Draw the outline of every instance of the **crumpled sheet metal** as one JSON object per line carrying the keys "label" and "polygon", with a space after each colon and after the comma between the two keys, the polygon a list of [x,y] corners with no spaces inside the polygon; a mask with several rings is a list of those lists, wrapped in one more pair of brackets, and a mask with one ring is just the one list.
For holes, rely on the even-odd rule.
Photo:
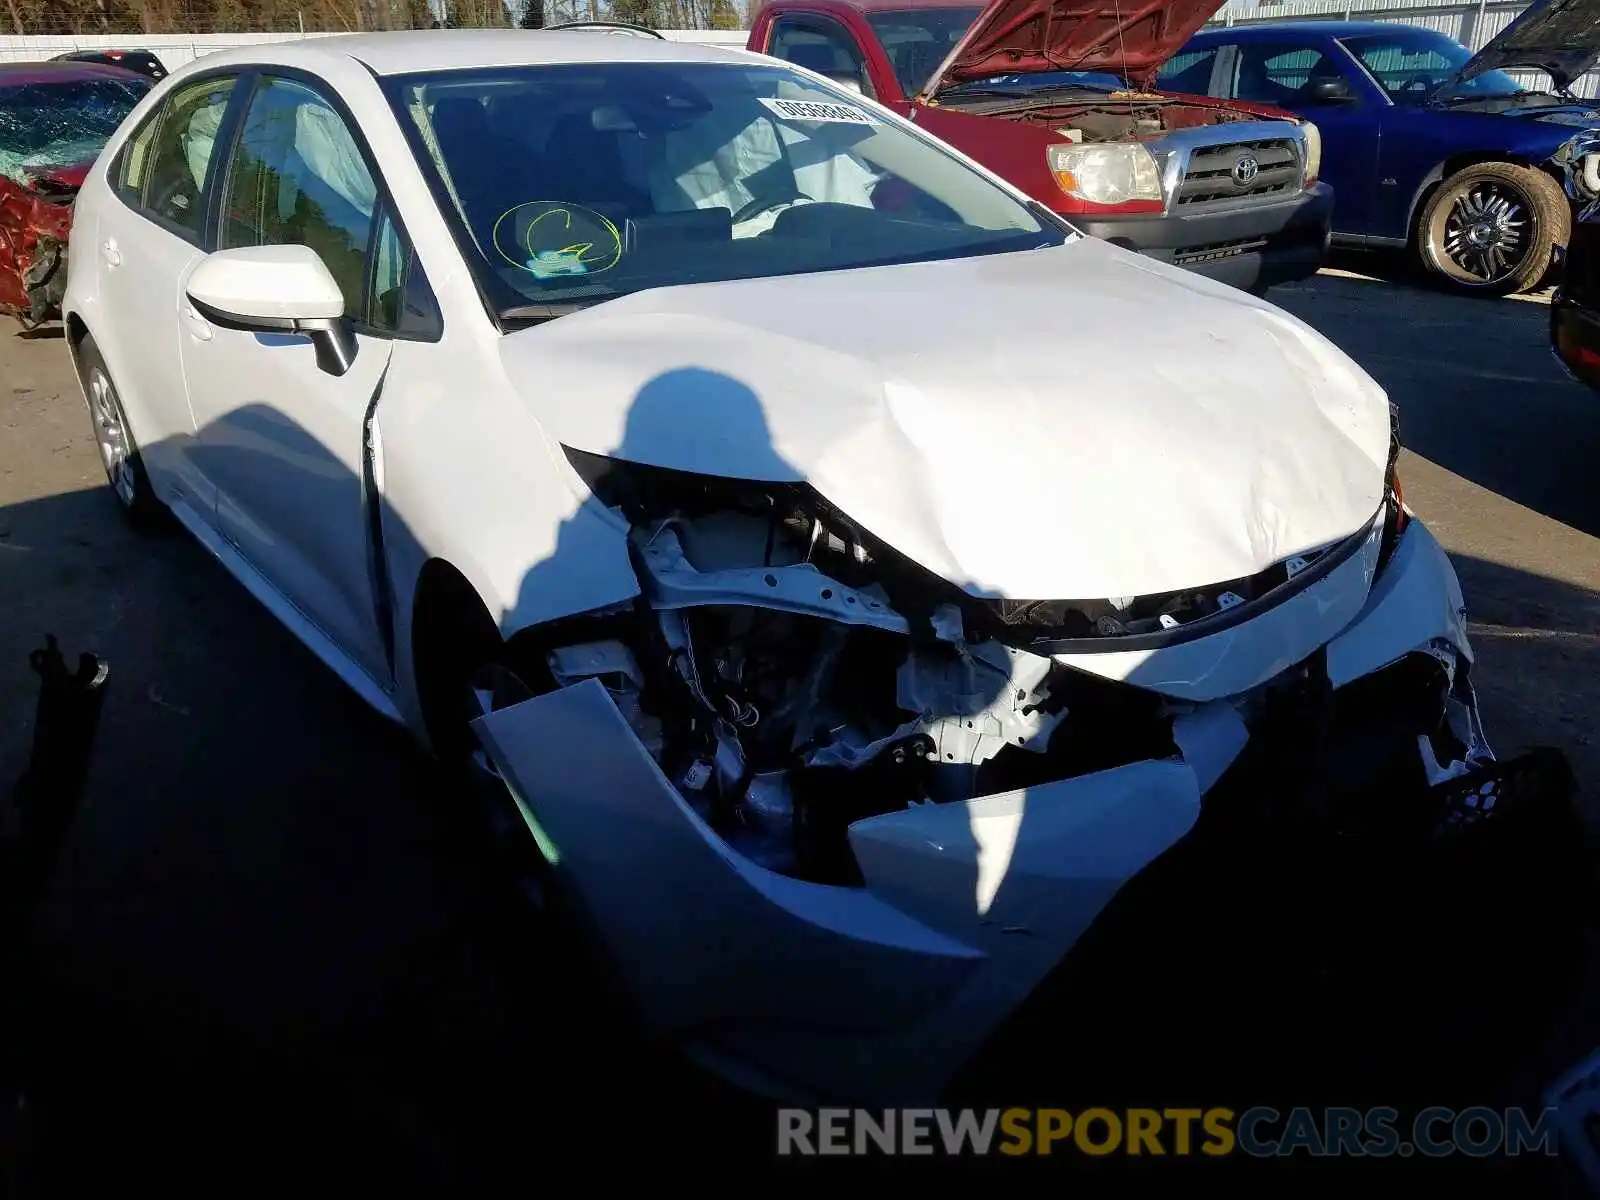
{"label": "crumpled sheet metal", "polygon": [[64,196],[65,204],[7,177],[0,177],[0,308],[14,312],[27,312],[33,307],[26,285],[27,274],[40,253],[53,253],[53,247],[66,245],[72,218],[71,196]]}

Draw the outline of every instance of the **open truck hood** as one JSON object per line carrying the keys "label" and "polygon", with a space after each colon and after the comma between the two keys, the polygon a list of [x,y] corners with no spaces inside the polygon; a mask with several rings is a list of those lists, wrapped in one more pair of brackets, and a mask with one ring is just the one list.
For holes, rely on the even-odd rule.
{"label": "open truck hood", "polygon": [[1546,71],[1560,90],[1565,90],[1600,59],[1600,0],[1536,0],[1462,67],[1457,78],[1466,81],[1492,70],[1528,68]]}
{"label": "open truck hood", "polygon": [[1093,599],[1144,595],[1235,580],[1358,531],[1373,519],[1384,494],[1391,417],[1383,391],[1336,347],[1296,319],[1239,291],[1086,238],[1050,249],[903,265],[664,288],[634,293],[511,335],[500,342],[504,369],[550,437],[575,450],[705,475],[810,485],[852,521],[925,568],[977,595],[1024,599]]}
{"label": "open truck hood", "polygon": [[1102,71],[1122,75],[1137,87],[1148,88],[1158,71],[1223,4],[1221,0],[1033,0],[995,0],[985,8],[922,90],[929,97],[946,85],[999,75],[1064,70]]}

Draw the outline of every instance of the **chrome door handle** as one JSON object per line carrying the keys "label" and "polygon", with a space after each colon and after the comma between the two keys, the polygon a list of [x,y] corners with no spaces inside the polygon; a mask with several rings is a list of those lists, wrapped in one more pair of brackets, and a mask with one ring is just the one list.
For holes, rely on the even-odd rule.
{"label": "chrome door handle", "polygon": [[107,238],[103,243],[101,248],[102,256],[108,266],[115,267],[120,265],[122,261],[120,250],[115,240]]}

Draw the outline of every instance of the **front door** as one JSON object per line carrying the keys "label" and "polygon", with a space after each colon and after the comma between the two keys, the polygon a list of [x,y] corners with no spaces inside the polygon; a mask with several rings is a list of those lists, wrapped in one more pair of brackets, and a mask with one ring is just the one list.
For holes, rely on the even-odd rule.
{"label": "front door", "polygon": [[388,366],[392,345],[373,297],[391,292],[405,258],[378,196],[373,170],[340,112],[309,82],[266,76],[256,79],[223,180],[216,248],[282,244],[302,244],[317,251],[345,293],[347,314],[356,325],[358,348],[351,370],[339,377],[321,370],[308,336],[241,332],[215,326],[182,302],[182,357],[206,475],[216,485],[218,522],[224,534],[269,585],[367,676],[384,687],[391,677],[368,548],[373,492],[364,448],[368,420]]}
{"label": "front door", "polygon": [[[1334,227],[1338,233],[1366,235],[1374,230],[1380,123],[1364,82],[1347,56],[1327,54],[1319,47],[1300,42],[1242,42],[1237,45],[1230,94],[1235,99],[1281,107],[1315,123],[1322,136],[1322,178],[1335,189]],[[1318,102],[1316,83],[1328,79],[1344,80],[1349,96],[1336,103]]]}

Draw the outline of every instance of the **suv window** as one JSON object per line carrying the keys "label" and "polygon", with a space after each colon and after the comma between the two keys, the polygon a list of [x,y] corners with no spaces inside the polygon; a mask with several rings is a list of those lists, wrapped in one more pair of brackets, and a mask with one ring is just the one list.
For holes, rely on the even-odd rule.
{"label": "suv window", "polygon": [[844,86],[869,96],[874,94],[859,46],[846,28],[824,18],[780,18],[774,22],[769,35],[768,54],[825,76]]}
{"label": "suv window", "polygon": [[1214,46],[1198,50],[1181,52],[1163,64],[1157,75],[1158,82],[1167,90],[1201,96],[1210,94],[1210,85],[1219,48]]}
{"label": "suv window", "polygon": [[235,80],[231,77],[202,79],[176,90],[164,106],[131,139],[122,156],[117,188],[124,200],[198,243],[205,224],[204,188],[215,148],[215,143]]}
{"label": "suv window", "polygon": [[1318,49],[1304,45],[1255,43],[1243,43],[1238,46],[1233,97],[1244,101],[1286,107],[1291,107],[1304,103],[1303,89],[1314,79],[1345,78],[1339,67]]}
{"label": "suv window", "polygon": [[[377,188],[365,158],[341,115],[312,88],[292,80],[265,77],[251,96],[226,178],[218,249],[285,244],[307,245],[321,256],[345,296],[347,316],[365,322],[373,232],[379,218]],[[398,261],[393,247],[377,256],[387,265]],[[398,285],[397,279],[384,281],[385,291]]]}

